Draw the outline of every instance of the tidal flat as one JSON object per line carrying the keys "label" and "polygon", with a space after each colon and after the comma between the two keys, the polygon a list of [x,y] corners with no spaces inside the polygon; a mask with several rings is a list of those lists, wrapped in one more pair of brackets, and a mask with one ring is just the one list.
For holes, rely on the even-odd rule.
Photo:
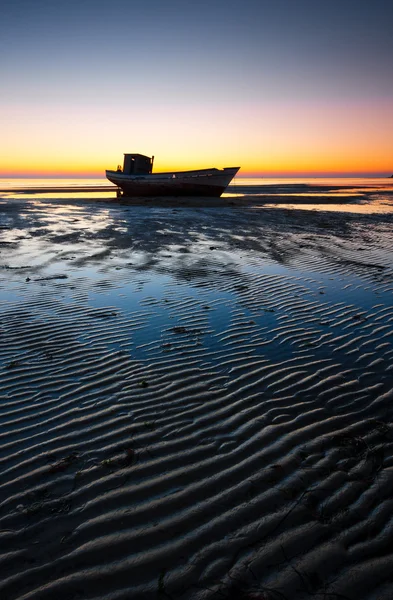
{"label": "tidal flat", "polygon": [[242,206],[222,207],[164,207],[26,199],[0,200],[0,464],[0,597],[9,600],[120,600],[141,599],[218,600],[301,600],[312,597],[333,600],[391,600],[393,591],[393,215]]}

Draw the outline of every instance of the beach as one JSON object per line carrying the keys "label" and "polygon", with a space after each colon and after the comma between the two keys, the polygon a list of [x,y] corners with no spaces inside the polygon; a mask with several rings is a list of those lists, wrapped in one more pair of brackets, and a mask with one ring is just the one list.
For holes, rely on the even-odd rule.
{"label": "beach", "polygon": [[[393,595],[393,425],[393,211],[382,210],[341,210],[295,208],[293,196],[281,192],[282,207],[265,206],[278,195],[249,197],[239,186],[237,195],[215,203],[182,200],[118,202],[41,198],[0,198],[0,366],[1,376],[0,463],[0,598],[6,600],[253,599],[390,600]],[[307,192],[323,195],[318,187]]]}

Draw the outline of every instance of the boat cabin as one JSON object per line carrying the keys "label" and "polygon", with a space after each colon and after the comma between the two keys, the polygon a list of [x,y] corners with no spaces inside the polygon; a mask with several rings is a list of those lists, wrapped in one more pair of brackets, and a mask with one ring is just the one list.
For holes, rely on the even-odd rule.
{"label": "boat cabin", "polygon": [[124,154],[124,158],[123,173],[127,175],[140,175],[149,174],[152,172],[154,157],[149,157],[139,154]]}

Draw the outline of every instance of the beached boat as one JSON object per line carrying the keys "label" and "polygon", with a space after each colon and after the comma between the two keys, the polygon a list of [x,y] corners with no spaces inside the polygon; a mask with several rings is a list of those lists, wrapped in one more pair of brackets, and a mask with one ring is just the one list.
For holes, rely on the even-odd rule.
{"label": "beached boat", "polygon": [[144,196],[202,196],[219,197],[229,184],[241,167],[229,167],[221,169],[213,168],[175,172],[152,173],[154,157],[150,158],[139,154],[125,154],[123,169],[119,166],[116,171],[106,169],[106,177],[122,190],[123,196],[133,197]]}

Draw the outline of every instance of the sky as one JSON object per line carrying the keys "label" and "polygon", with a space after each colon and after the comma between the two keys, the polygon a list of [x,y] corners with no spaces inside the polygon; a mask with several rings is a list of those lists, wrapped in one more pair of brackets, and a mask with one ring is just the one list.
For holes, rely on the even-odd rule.
{"label": "sky", "polygon": [[115,169],[127,152],[155,155],[154,171],[210,167],[241,166],[241,175],[283,176],[370,175],[384,176],[393,174],[393,2],[389,0],[237,0],[151,0],[144,2],[133,0],[2,0],[0,23],[0,177],[25,176],[104,176],[105,169]]}

